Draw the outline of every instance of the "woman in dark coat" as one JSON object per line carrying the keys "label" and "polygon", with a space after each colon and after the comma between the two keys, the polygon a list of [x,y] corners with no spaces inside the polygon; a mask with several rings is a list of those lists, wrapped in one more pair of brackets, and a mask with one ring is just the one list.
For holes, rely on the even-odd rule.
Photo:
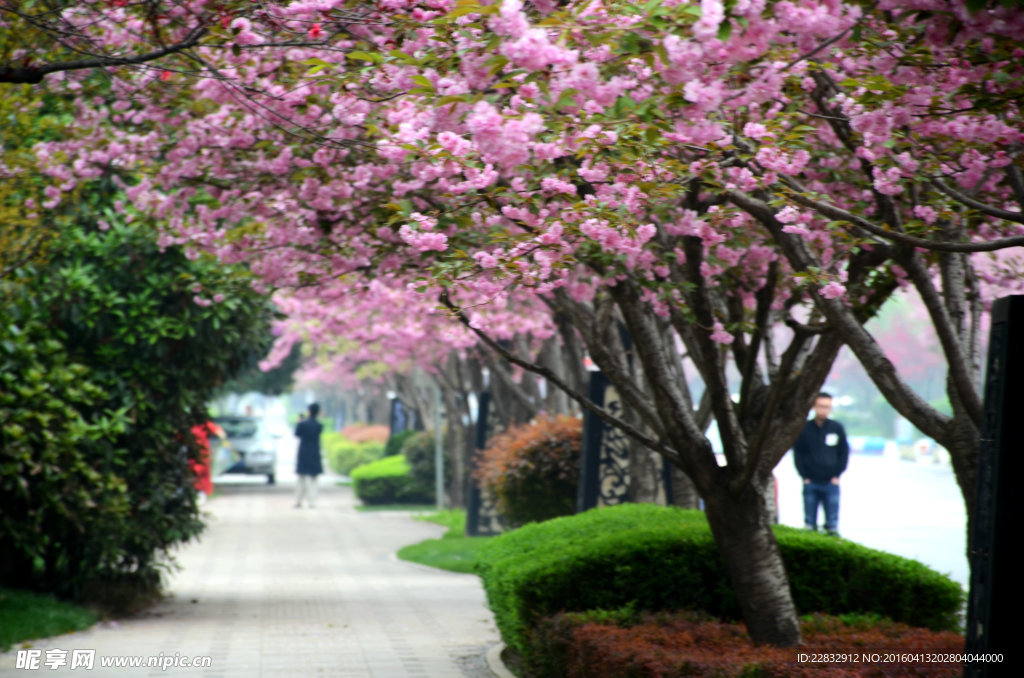
{"label": "woman in dark coat", "polygon": [[320,447],[320,438],[323,428],[317,417],[320,409],[318,404],[314,403],[309,406],[309,416],[298,423],[295,430],[295,434],[299,439],[296,470],[298,477],[297,491],[295,508],[301,507],[303,500],[308,498],[308,507],[315,508],[316,492],[316,477],[323,472]]}

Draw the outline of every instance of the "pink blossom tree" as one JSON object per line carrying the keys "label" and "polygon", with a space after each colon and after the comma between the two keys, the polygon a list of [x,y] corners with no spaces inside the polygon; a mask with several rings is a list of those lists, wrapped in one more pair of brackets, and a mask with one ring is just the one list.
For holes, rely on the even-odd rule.
{"label": "pink blossom tree", "polygon": [[[37,146],[41,168],[54,178],[53,204],[83,176],[100,171],[122,176],[130,205],[166,222],[165,241],[215,251],[226,261],[247,261],[271,288],[366,290],[374,284],[404,292],[407,307],[440,305],[480,341],[592,407],[578,387],[500,339],[480,307],[549,309],[553,324],[576,333],[639,421],[595,412],[683,469],[697,485],[751,634],[758,642],[799,643],[796,614],[762,494],[772,469],[789,447],[842,342],[849,343],[894,406],[952,451],[962,488],[969,492],[979,417],[974,323],[983,303],[975,254],[1022,245],[1021,116],[1024,16],[1001,7],[976,12],[946,0],[878,2],[736,0],[552,3],[388,0],[373,7],[311,0],[284,5],[259,4],[265,15],[230,19],[220,30],[221,44],[198,42],[164,58],[192,63],[197,78],[170,70],[117,70],[105,98],[89,97],[88,71],[64,70],[44,82],[52,91],[81,98],[72,139]],[[938,418],[903,383],[863,324],[903,280],[920,290],[950,365],[953,417]],[[710,414],[717,420],[727,463],[718,465],[702,425]],[[181,44],[195,29],[187,12],[168,32],[167,44]],[[685,356],[694,364],[704,388],[700,399],[689,392]],[[354,307],[334,292],[324,316],[344,317]],[[102,41],[102,4],[93,3],[95,36]],[[735,395],[725,375],[730,363],[742,377]],[[303,38],[273,47],[281,30]],[[780,323],[791,328],[783,343],[771,329]]]}

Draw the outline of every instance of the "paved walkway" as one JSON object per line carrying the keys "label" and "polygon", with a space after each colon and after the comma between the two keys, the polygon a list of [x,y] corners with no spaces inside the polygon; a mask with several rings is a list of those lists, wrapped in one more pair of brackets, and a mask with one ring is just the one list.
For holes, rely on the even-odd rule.
{"label": "paved walkway", "polygon": [[[260,677],[483,678],[491,676],[483,655],[500,640],[478,579],[397,560],[393,553],[402,546],[441,535],[442,527],[409,519],[407,512],[358,512],[350,489],[323,485],[316,509],[294,509],[291,484],[276,485],[219,483],[219,495],[205,506],[211,517],[201,541],[182,548],[178,560],[183,567],[171,579],[171,596],[144,616],[34,643],[34,648],[45,650],[66,650],[69,665],[73,649],[96,649],[95,669],[16,669],[16,651],[0,654],[0,676],[52,675]],[[101,668],[100,658],[128,655],[174,657],[178,654],[189,657],[210,656],[210,668]]]}

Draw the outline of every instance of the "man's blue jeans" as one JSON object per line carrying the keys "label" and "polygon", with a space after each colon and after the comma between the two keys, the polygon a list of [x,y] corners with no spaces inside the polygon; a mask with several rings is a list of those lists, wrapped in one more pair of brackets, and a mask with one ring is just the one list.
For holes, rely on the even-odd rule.
{"label": "man's blue jeans", "polygon": [[836,533],[838,525],[839,503],[839,486],[830,482],[824,483],[807,482],[803,486],[803,492],[805,519],[805,526],[810,529],[817,529],[818,504],[824,505],[825,519],[825,530]]}

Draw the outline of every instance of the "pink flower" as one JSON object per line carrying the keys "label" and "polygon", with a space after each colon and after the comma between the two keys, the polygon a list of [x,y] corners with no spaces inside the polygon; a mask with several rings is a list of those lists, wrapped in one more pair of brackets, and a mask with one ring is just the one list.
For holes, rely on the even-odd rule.
{"label": "pink flower", "polygon": [[706,111],[714,109],[720,104],[723,98],[722,85],[718,82],[707,84],[697,79],[688,82],[684,87],[683,93],[686,100],[695,104],[699,110]]}
{"label": "pink flower", "polygon": [[899,168],[895,167],[891,167],[886,170],[882,171],[877,167],[873,168],[874,180],[873,185],[878,192],[883,194],[892,196],[903,192],[903,188],[899,183],[902,177]]}
{"label": "pink flower", "polygon": [[514,37],[518,37],[524,34],[529,28],[529,23],[525,15],[522,11],[522,0],[503,0],[499,16],[492,17],[489,22],[489,26],[496,34]]}
{"label": "pink flower", "polygon": [[637,240],[639,244],[645,243],[655,236],[656,232],[656,227],[652,224],[648,223],[641,226],[637,229]]}
{"label": "pink flower", "polygon": [[714,342],[725,344],[729,344],[732,342],[733,338],[725,329],[720,321],[716,320],[714,324],[714,330],[710,337]]}
{"label": "pink flower", "polygon": [[719,26],[724,18],[724,13],[722,3],[718,0],[702,0],[701,5],[701,17],[693,26],[694,35],[698,41],[705,42],[717,37]]}
{"label": "pink flower", "polygon": [[847,291],[843,285],[835,281],[832,281],[825,286],[820,290],[820,294],[827,299],[833,299],[841,297],[845,295]]}
{"label": "pink flower", "polygon": [[552,65],[559,66],[573,65],[577,60],[579,54],[573,50],[568,50],[556,45],[551,44],[545,31],[537,28],[525,32],[513,42],[505,42],[498,50],[511,61],[517,65],[532,71],[537,71]]}
{"label": "pink flower", "polygon": [[544,192],[551,194],[559,194],[576,195],[576,187],[572,184],[558,177],[544,177],[541,181],[541,187]]}
{"label": "pink flower", "polygon": [[47,209],[51,209],[55,207],[60,203],[61,197],[61,192],[56,186],[47,186],[44,190],[44,194],[47,198],[47,200],[43,201],[42,206]]}
{"label": "pink flower", "polygon": [[481,251],[474,254],[474,258],[479,266],[482,268],[488,269],[496,267],[499,263],[497,259],[489,253],[484,251]]}
{"label": "pink flower", "polygon": [[913,212],[915,215],[923,220],[928,224],[932,224],[938,219],[938,212],[930,206],[918,205],[914,207]]}
{"label": "pink flower", "polygon": [[437,142],[443,149],[456,156],[461,156],[466,154],[471,149],[472,144],[461,136],[449,131],[444,131],[437,135]]}
{"label": "pink flower", "polygon": [[433,250],[440,251],[445,251],[447,248],[447,235],[442,233],[414,231],[409,225],[403,225],[399,232],[400,238],[419,252],[425,252]]}
{"label": "pink flower", "polygon": [[743,133],[744,135],[758,140],[765,139],[771,139],[775,137],[767,130],[765,125],[753,122],[744,124]]}

